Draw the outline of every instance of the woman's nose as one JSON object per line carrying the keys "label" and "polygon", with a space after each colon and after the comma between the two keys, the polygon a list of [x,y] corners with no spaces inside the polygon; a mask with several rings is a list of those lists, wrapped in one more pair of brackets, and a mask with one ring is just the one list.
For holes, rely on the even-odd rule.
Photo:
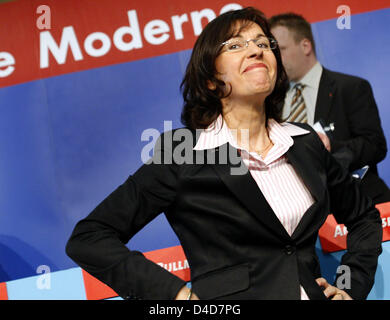
{"label": "woman's nose", "polygon": [[263,49],[262,49],[258,46],[252,41],[248,41],[247,44],[247,55],[248,57],[261,56],[263,53]]}

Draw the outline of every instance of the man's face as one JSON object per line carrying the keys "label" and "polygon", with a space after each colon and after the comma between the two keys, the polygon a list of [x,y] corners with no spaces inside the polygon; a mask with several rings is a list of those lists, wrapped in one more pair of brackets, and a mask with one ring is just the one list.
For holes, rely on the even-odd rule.
{"label": "man's face", "polygon": [[289,29],[283,26],[277,26],[271,29],[271,33],[273,34],[279,45],[280,50],[282,58],[282,62],[288,76],[289,80],[295,82],[301,79],[304,75],[306,61],[304,60],[305,56],[301,42],[296,42],[293,33]]}

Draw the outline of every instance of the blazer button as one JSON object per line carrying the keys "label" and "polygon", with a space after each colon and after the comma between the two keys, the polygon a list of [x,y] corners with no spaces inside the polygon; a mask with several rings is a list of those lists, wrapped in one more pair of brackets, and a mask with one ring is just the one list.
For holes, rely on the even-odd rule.
{"label": "blazer button", "polygon": [[291,255],[292,254],[295,252],[295,247],[294,247],[290,245],[286,245],[284,250],[287,255]]}

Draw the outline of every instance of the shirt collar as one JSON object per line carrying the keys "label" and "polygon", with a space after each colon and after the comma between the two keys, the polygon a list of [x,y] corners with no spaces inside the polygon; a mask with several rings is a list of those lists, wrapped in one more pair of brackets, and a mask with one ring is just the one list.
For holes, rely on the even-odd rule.
{"label": "shirt collar", "polygon": [[[266,160],[270,162],[281,156],[283,154],[294,144],[292,137],[309,133],[309,131],[287,122],[279,123],[273,119],[268,119],[268,126],[269,136],[274,145],[267,155]],[[247,149],[238,146],[235,137],[234,130],[230,130],[223,118],[220,114],[217,119],[206,129],[202,131],[196,144],[193,150],[199,150],[212,149],[228,143],[236,149],[243,150],[249,153]]]}
{"label": "shirt collar", "polygon": [[[310,87],[316,89],[318,89],[323,69],[322,65],[317,61],[313,67],[308,71],[302,79],[298,81],[299,84],[300,83],[306,86],[306,87]],[[293,88],[294,86],[297,82],[292,82],[290,84],[290,88]]]}

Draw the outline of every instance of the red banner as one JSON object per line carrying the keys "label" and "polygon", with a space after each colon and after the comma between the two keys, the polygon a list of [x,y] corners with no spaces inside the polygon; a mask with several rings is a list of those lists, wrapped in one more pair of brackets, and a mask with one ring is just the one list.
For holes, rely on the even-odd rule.
{"label": "red banner", "polygon": [[98,300],[110,298],[119,296],[118,295],[114,290],[113,290],[102,282],[97,279],[88,273],[84,270],[82,270],[82,273],[84,282],[84,286],[87,300]]}
{"label": "red banner", "polygon": [[[337,223],[333,215],[329,215],[326,221],[319,231],[319,238],[321,245],[323,251],[328,253],[347,249],[346,248],[346,239],[348,231],[346,227],[342,224],[337,224]],[[379,211],[382,219],[383,235],[382,241],[386,241],[390,240],[390,202],[385,203],[376,205],[376,207]]]}
{"label": "red banner", "polygon": [[159,265],[185,281],[190,281],[190,271],[188,263],[183,250],[181,246],[175,246],[167,248],[148,252],[144,253],[145,257]]}
{"label": "red banner", "polygon": [[0,300],[8,300],[7,287],[5,282],[1,283],[0,284]]}
{"label": "red banner", "polygon": [[[162,0],[139,1],[117,0],[113,2],[109,0],[69,0],[65,1],[47,0],[43,6],[41,1],[33,0],[29,1],[18,1],[1,4],[0,17],[0,88],[24,82],[52,76],[172,53],[192,48],[195,41],[204,26],[212,19],[224,12],[246,6],[255,6],[270,16],[277,13],[291,11],[301,8],[298,13],[303,15],[311,22],[340,17],[343,11],[337,9],[345,7],[342,0],[316,1],[309,0],[267,1],[243,0],[238,1],[226,0],[209,1],[205,0],[194,1]],[[389,0],[373,0],[369,1],[349,0],[348,7],[353,14],[389,7]]]}

